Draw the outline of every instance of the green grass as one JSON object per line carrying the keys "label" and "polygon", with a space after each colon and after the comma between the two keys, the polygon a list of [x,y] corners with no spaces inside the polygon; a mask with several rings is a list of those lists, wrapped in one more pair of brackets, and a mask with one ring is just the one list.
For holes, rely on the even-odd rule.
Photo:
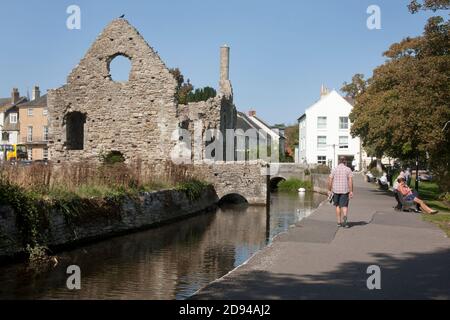
{"label": "green grass", "polygon": [[450,213],[450,206],[446,204],[443,200],[443,196],[439,189],[438,185],[436,183],[424,182],[419,183],[419,197],[427,203],[431,207],[442,212]]}
{"label": "green grass", "polygon": [[448,237],[450,237],[450,214],[438,214],[432,216],[428,215],[424,216],[423,219],[425,221],[437,224],[441,229],[445,231]]}
{"label": "green grass", "polygon": [[284,192],[298,192],[299,188],[304,188],[309,191],[314,189],[313,188],[312,183],[309,181],[304,181],[297,179],[288,179],[290,180],[282,181],[278,186],[278,190]]}

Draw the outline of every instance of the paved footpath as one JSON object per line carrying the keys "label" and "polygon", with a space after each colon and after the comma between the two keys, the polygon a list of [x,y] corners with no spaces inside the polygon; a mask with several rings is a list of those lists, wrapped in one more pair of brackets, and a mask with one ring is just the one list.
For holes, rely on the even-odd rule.
{"label": "paved footpath", "polygon": [[[288,232],[277,237],[271,246],[261,251],[246,264],[223,278],[202,289],[193,299],[236,299],[243,300],[268,299],[450,299],[450,239],[435,225],[423,222],[419,214],[395,212],[393,208],[396,200],[388,193],[377,190],[374,186],[363,181],[362,177],[355,177],[355,198],[351,203],[350,214],[351,229],[337,229],[334,208],[328,203],[324,204],[312,215],[299,223]],[[367,268],[372,265],[381,267],[381,290],[368,290],[367,285]]]}

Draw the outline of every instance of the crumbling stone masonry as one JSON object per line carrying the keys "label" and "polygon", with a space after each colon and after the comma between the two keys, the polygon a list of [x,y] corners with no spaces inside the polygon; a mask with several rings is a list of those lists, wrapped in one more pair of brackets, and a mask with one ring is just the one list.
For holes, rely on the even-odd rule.
{"label": "crumbling stone masonry", "polygon": [[[120,151],[128,162],[139,159],[145,163],[163,162],[169,160],[171,151],[176,143],[173,138],[173,133],[184,124],[202,119],[208,128],[234,128],[236,120],[236,110],[232,102],[231,90],[207,102],[186,106],[178,106],[176,99],[176,81],[160,58],[133,26],[123,19],[117,19],[107,26],[88,51],[86,55],[68,77],[67,84],[60,88],[49,92],[48,101],[50,120],[50,158],[57,163],[68,161],[99,161],[100,155],[113,151]],[[109,65],[116,56],[123,56],[131,60],[131,70],[128,82],[115,82],[111,77]]]}
{"label": "crumbling stone masonry", "polygon": [[[180,143],[179,132],[185,129],[191,133],[191,140],[195,142],[195,134],[203,135],[209,129],[219,129],[226,140],[226,129],[236,129],[237,112],[233,102],[233,91],[229,76],[229,46],[221,47],[220,90],[218,96],[205,102],[191,103],[186,106],[178,105],[176,97],[176,81],[156,52],[150,47],[136,29],[123,19],[117,19],[107,26],[94,43],[85,56],[68,77],[66,86],[48,92],[48,103],[50,122],[50,135],[49,148],[51,159],[55,163],[90,161],[99,162],[102,155],[113,151],[121,153],[128,163],[139,160],[144,164],[160,165],[173,160],[173,155]],[[225,163],[211,165],[211,158],[205,157],[206,142],[200,137],[203,144],[198,159],[193,151],[190,159],[201,162],[194,166],[197,175],[214,184],[219,197],[235,194],[243,195],[250,203],[267,203],[267,177],[261,174],[264,165],[260,163]],[[126,57],[132,62],[128,82],[116,82],[111,78],[110,63],[118,56]],[[222,159],[229,159],[224,151]]]}

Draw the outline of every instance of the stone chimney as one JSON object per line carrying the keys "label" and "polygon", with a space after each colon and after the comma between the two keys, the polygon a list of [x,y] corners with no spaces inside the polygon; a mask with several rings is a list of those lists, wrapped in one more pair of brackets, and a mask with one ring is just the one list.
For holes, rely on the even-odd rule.
{"label": "stone chimney", "polygon": [[32,92],[32,96],[31,100],[33,101],[40,98],[40,90],[39,86],[34,86]]}
{"label": "stone chimney", "polygon": [[231,82],[229,78],[230,58],[230,47],[226,45],[225,45],[221,47],[220,62],[220,93],[227,97],[227,98],[231,100],[233,96],[233,94]]}
{"label": "stone chimney", "polygon": [[255,110],[251,110],[248,112],[248,116],[253,117],[254,117],[258,114],[257,113]]}
{"label": "stone chimney", "polygon": [[230,55],[230,48],[226,45],[225,45],[221,47],[221,62],[220,79],[221,81],[225,81],[229,80],[229,75]]}
{"label": "stone chimney", "polygon": [[14,105],[18,103],[20,99],[20,94],[18,88],[13,88],[12,93],[12,98],[11,102],[13,106]]}

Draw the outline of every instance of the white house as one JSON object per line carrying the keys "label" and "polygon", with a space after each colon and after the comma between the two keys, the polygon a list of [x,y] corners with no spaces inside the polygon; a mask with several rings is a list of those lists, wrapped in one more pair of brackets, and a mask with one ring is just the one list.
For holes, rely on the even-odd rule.
{"label": "white house", "polygon": [[307,109],[304,115],[299,118],[299,145],[296,157],[296,162],[304,164],[314,164],[327,165],[334,168],[337,165],[339,157],[343,156],[347,158],[348,165],[354,164],[356,171],[360,169],[362,160],[361,147],[361,143],[359,138],[352,138],[350,132],[351,124],[349,118],[353,105],[351,99],[342,97],[339,93],[334,90],[330,92],[322,85],[320,100]]}

